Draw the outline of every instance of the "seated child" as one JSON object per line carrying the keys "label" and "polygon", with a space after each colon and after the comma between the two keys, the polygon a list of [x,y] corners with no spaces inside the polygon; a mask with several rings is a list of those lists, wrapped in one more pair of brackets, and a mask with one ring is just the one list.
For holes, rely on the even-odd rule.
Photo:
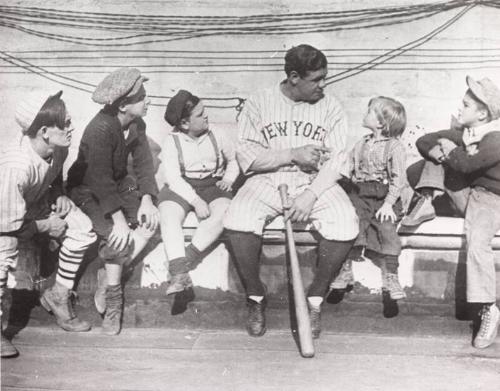
{"label": "seated child", "polygon": [[468,302],[480,304],[480,326],[472,345],[477,348],[486,348],[494,342],[500,323],[500,311],[496,305],[496,282],[495,261],[491,243],[495,235],[500,229],[500,90],[488,77],[477,81],[467,76],[466,80],[468,87],[462,102],[463,106],[459,111],[458,121],[465,130],[445,130],[425,135],[417,141],[417,147],[426,160],[420,175],[415,178],[408,177],[410,184],[418,182],[414,187],[424,195],[404,221],[407,225],[417,225],[433,216],[432,194],[435,189],[444,191],[449,195],[456,207],[465,218],[464,228],[466,237],[467,265],[466,293]]}
{"label": "seated child", "polygon": [[[223,137],[219,133],[209,130],[208,118],[203,105],[199,98],[184,90],[180,90],[168,103],[165,114],[166,121],[174,127],[172,133],[166,137],[162,150],[162,173],[165,178],[165,185],[159,194],[159,207],[161,215],[161,229],[164,246],[169,265],[170,281],[166,291],[167,295],[192,290],[192,283],[188,272],[196,268],[203,258],[202,253],[214,243],[223,231],[222,220],[232,198],[232,186],[239,173],[239,167],[235,158],[234,148],[231,141]],[[193,209],[200,223],[189,245],[185,248],[182,226],[186,216]],[[187,307],[181,306],[176,312],[183,312]]]}
{"label": "seated child", "polygon": [[406,157],[404,146],[398,139],[405,129],[406,123],[406,115],[404,107],[396,100],[385,97],[377,97],[370,100],[367,112],[363,120],[363,126],[372,132],[364,137],[354,146],[349,160],[350,165],[347,177],[350,181],[347,191],[359,217],[360,233],[339,274],[329,287],[334,290],[346,290],[353,282],[351,260],[360,258],[363,250],[365,256],[373,261],[382,271],[383,290],[388,292],[392,300],[404,299],[405,294],[399,282],[397,271],[399,266],[398,257],[401,252],[401,244],[397,231],[397,224],[402,215],[401,192],[406,185],[405,163]]}

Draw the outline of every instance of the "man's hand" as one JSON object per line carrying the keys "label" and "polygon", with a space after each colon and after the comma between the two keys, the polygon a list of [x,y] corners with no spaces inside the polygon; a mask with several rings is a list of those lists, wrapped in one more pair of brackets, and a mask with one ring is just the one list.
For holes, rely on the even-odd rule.
{"label": "man's hand", "polygon": [[436,163],[440,164],[444,159],[445,157],[442,150],[440,145],[436,145],[430,150],[429,150],[428,154],[431,159],[432,160]]}
{"label": "man's hand", "polygon": [[295,198],[292,202],[289,209],[285,215],[285,220],[289,219],[293,222],[304,222],[308,221],[315,202],[316,202],[317,198],[315,194],[310,190],[307,189]]}
{"label": "man's hand", "polygon": [[62,237],[66,231],[67,227],[66,221],[61,218],[58,214],[52,213],[47,219],[41,220],[36,221],[37,228],[39,232],[46,233],[51,237],[58,239]]}
{"label": "man's hand", "polygon": [[205,201],[200,198],[196,198],[192,203],[193,206],[195,210],[196,215],[200,220],[208,218],[210,215],[210,210],[208,205]]}
{"label": "man's hand", "polygon": [[137,214],[137,220],[141,226],[145,226],[148,230],[155,231],[159,224],[159,212],[157,208],[153,204],[151,196],[149,194],[145,194],[142,198]]}
{"label": "man's hand", "polygon": [[393,210],[393,209],[392,205],[388,204],[389,203],[384,202],[380,209],[376,212],[375,216],[378,220],[382,222],[389,221],[394,223],[396,220],[396,216]]}
{"label": "man's hand", "polygon": [[457,145],[449,139],[442,138],[438,140],[438,144],[439,144],[441,149],[445,159],[446,158],[447,158],[450,152],[457,147]]}
{"label": "man's hand", "polygon": [[64,195],[62,195],[57,198],[55,203],[51,205],[51,207],[52,211],[58,215],[63,218],[72,210],[76,208],[76,206],[71,199]]}
{"label": "man's hand", "polygon": [[331,152],[329,148],[311,144],[300,147],[292,148],[292,162],[302,168],[309,169],[317,169],[320,158],[322,153]]}
{"label": "man's hand", "polygon": [[232,183],[223,180],[219,180],[221,181],[216,182],[216,186],[222,190],[229,192],[232,191]]}

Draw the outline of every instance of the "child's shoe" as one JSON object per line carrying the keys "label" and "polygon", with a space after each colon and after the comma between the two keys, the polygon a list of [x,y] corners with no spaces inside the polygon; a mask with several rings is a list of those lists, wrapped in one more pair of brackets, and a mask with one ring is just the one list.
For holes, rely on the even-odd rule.
{"label": "child's shoe", "polygon": [[172,275],[170,279],[166,290],[166,294],[169,295],[176,293],[181,292],[188,288],[191,288],[193,285],[192,281],[188,273],[181,273],[179,274]]}
{"label": "child's shoe", "polygon": [[383,290],[384,288],[389,292],[391,300],[398,300],[406,298],[406,294],[400,284],[397,273],[385,273],[385,277],[383,274]]}
{"label": "child's shoe", "polygon": [[496,305],[493,304],[484,306],[480,313],[481,319],[481,324],[478,332],[476,336],[473,341],[473,346],[480,349],[485,348],[491,345],[494,341],[497,335],[498,330],[500,323],[500,311]]}
{"label": "child's shoe", "polygon": [[410,227],[417,226],[426,221],[434,219],[436,215],[434,207],[432,203],[432,197],[428,196],[421,196],[413,208],[401,221],[401,225]]}
{"label": "child's shoe", "polygon": [[354,285],[354,277],[352,269],[352,260],[348,259],[343,263],[341,270],[338,275],[330,285],[330,289],[343,290],[347,290]]}

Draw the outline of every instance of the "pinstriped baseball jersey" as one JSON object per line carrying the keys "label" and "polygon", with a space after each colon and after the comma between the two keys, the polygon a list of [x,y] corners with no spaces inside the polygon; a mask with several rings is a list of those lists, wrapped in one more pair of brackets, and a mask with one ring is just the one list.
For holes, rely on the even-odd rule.
{"label": "pinstriped baseball jersey", "polygon": [[[326,95],[320,100],[313,104],[305,102],[294,102],[283,94],[279,87],[264,90],[246,101],[239,125],[239,141],[237,149],[237,158],[244,173],[248,173],[249,168],[257,156],[265,150],[279,150],[304,146],[310,144],[325,146],[332,149],[331,155],[335,156],[345,149],[347,136],[347,123],[345,115],[340,104],[335,97]],[[263,174],[269,178],[277,185],[283,182],[294,188],[310,184],[315,175],[301,171],[298,167],[293,165],[286,167],[282,167],[276,172]]]}
{"label": "pinstriped baseball jersey", "polygon": [[32,148],[28,136],[23,136],[20,140],[7,147],[0,155],[0,174],[3,178],[0,182],[0,232],[7,232],[14,231],[20,228],[24,220],[38,217],[41,208],[49,208],[44,202],[50,186],[61,172],[67,155],[67,149],[59,148],[55,150],[50,163],[42,159]]}
{"label": "pinstriped baseball jersey", "polygon": [[[264,90],[246,101],[239,125],[238,143],[236,151],[238,161],[243,172],[248,175],[252,174],[250,167],[259,155],[266,153],[272,154],[274,150],[282,150],[304,146],[310,144],[331,148],[330,156],[326,156],[324,160],[329,159],[335,163],[337,171],[346,159],[338,157],[345,156],[347,133],[347,121],[340,103],[332,96],[327,95],[315,103],[295,102],[286,97],[279,87]],[[291,164],[273,171],[256,173],[250,177],[234,198],[225,221],[225,226],[230,229],[253,232],[260,234],[266,221],[280,213],[281,209],[277,188],[280,183],[288,183],[290,196],[294,197],[309,187],[319,196],[310,216],[317,228],[325,237],[341,240],[349,240],[357,236],[357,219],[353,208],[347,196],[337,184],[322,189],[321,184],[313,183],[317,173],[305,172],[295,165]],[[313,190],[313,186],[322,190],[318,191]]]}

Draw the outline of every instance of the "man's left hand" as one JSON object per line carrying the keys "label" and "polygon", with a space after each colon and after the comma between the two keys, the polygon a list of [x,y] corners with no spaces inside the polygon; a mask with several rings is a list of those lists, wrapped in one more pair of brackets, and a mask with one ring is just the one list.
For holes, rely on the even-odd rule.
{"label": "man's left hand", "polygon": [[137,218],[141,226],[145,226],[148,230],[155,231],[159,224],[159,212],[157,208],[153,204],[151,196],[148,194],[146,194],[142,197],[140,206],[137,213]]}
{"label": "man's left hand", "polygon": [[289,219],[294,222],[304,222],[308,221],[315,202],[316,202],[317,198],[315,194],[310,190],[305,190],[293,200],[290,207],[285,216],[285,219]]}
{"label": "man's left hand", "polygon": [[59,216],[60,218],[64,218],[71,210],[76,208],[76,206],[71,199],[64,195],[60,195],[56,200],[55,203],[51,205],[52,212],[53,212]]}

